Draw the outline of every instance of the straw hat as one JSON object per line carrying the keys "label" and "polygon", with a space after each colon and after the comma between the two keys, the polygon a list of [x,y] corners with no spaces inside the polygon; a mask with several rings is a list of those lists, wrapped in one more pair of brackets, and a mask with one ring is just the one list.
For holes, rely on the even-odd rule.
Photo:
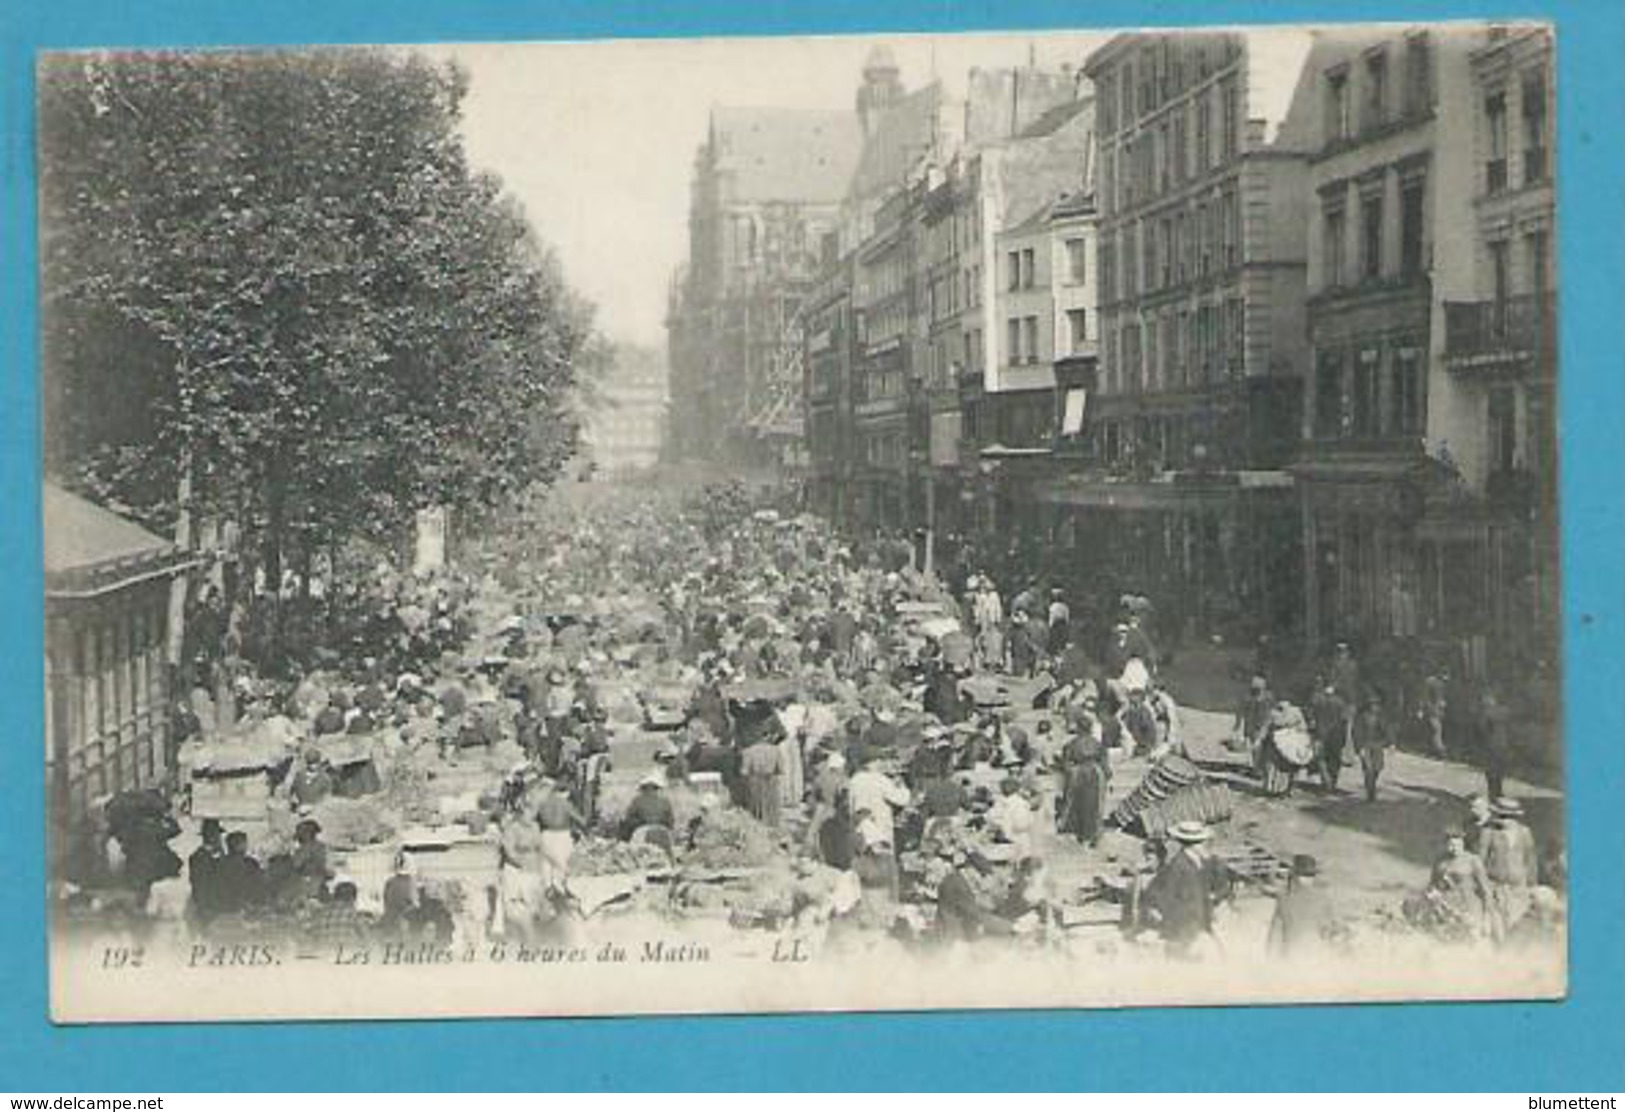
{"label": "straw hat", "polygon": [[1202,822],[1195,820],[1184,820],[1173,825],[1169,830],[1169,836],[1175,840],[1185,844],[1199,844],[1208,840],[1211,836],[1211,830]]}
{"label": "straw hat", "polygon": [[1503,797],[1493,801],[1491,805],[1492,814],[1501,817],[1519,818],[1524,814],[1524,810],[1520,802],[1515,798]]}

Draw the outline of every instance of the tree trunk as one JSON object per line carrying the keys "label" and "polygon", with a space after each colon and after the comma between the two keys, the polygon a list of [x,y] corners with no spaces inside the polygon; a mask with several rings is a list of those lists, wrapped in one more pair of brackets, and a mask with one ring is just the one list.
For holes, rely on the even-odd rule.
{"label": "tree trunk", "polygon": [[[168,610],[168,659],[172,668],[178,670],[183,662],[185,627],[185,615],[188,591],[188,575],[177,575],[171,586]],[[194,542],[191,505],[193,485],[192,477],[193,461],[191,448],[182,449],[179,467],[179,477],[177,493],[178,509],[174,540],[177,547],[184,551],[191,548]]]}
{"label": "tree trunk", "polygon": [[272,670],[280,670],[283,658],[282,601],[283,558],[286,524],[286,480],[280,452],[273,456],[267,475],[267,521],[261,547],[262,561],[268,593],[267,605],[266,644],[263,648],[262,666]]}

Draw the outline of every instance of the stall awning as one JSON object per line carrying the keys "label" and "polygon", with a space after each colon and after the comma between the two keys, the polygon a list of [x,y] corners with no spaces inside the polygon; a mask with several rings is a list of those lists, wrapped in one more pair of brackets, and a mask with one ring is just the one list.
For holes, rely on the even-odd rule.
{"label": "stall awning", "polygon": [[[1277,472],[1225,473],[1206,479],[1178,478],[1144,481],[1119,481],[1078,476],[1068,476],[1043,485],[1037,493],[1038,500],[1050,505],[1122,510],[1170,511],[1211,509],[1243,500],[1286,498],[1292,488],[1292,479]],[[1265,475],[1280,476],[1280,480],[1265,480]]]}
{"label": "stall awning", "polygon": [[88,599],[153,579],[177,574],[196,563],[195,557],[127,519],[47,481],[43,489],[44,572],[47,598],[59,599]]}

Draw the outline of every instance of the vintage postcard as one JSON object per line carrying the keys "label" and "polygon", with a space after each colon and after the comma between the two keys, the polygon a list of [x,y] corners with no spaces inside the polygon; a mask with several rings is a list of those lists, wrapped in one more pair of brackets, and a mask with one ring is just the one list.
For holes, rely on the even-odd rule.
{"label": "vintage postcard", "polygon": [[46,704],[53,1018],[64,1023],[1562,998],[1568,984],[1557,519],[1554,32],[1551,26],[1516,22],[196,51],[43,53],[37,87],[45,470]]}

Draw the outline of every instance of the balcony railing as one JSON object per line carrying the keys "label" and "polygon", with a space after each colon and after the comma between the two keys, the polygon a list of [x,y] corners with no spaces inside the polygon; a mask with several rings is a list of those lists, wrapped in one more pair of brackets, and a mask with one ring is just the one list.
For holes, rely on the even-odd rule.
{"label": "balcony railing", "polygon": [[1445,303],[1445,356],[1447,360],[1523,359],[1535,357],[1548,358],[1553,354],[1557,323],[1554,295],[1521,295],[1495,300]]}

